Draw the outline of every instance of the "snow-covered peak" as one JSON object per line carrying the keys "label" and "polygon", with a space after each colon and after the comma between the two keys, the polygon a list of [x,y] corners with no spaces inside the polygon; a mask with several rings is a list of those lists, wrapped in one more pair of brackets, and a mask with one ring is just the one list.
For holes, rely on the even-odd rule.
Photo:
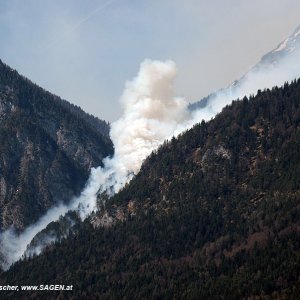
{"label": "snow-covered peak", "polygon": [[[295,44],[300,44],[300,26],[298,27],[297,27],[293,34],[285,40],[279,44],[277,48],[272,51],[271,53],[282,52],[291,52],[295,50],[297,48]],[[299,45],[298,46],[299,49]]]}
{"label": "snow-covered peak", "polygon": [[282,42],[273,50],[264,55],[259,62],[238,80],[234,81],[231,85],[217,91],[190,106],[190,110],[196,110],[205,107],[213,107],[216,103],[220,103],[220,107],[225,103],[227,104],[234,99],[241,98],[246,95],[255,94],[258,89],[271,88],[276,85],[280,86],[284,84],[284,82],[293,80],[300,77],[300,26],[298,26],[294,32],[286,39]]}

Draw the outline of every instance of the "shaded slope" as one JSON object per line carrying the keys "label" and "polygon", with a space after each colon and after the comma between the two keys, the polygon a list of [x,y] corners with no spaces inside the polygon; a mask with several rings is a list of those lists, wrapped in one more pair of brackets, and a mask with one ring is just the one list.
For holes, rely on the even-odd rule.
{"label": "shaded slope", "polygon": [[113,153],[113,146],[107,134],[108,130],[108,124],[86,114],[80,109],[40,88],[4,64],[0,60],[0,151],[1,155],[0,164],[0,229],[4,229],[13,224],[16,228],[21,230],[27,225],[33,222],[50,207],[60,201],[66,201],[81,191],[88,177],[91,167],[102,165],[102,159]]}
{"label": "shaded slope", "polygon": [[[213,120],[207,123],[203,122],[170,142],[166,143],[146,160],[139,174],[120,192],[102,206],[100,213],[81,225],[77,234],[58,244],[52,246],[41,256],[18,263],[1,276],[0,284],[43,284],[47,282],[74,285],[74,292],[31,293],[32,299],[41,296],[83,299],[239,299],[259,296],[263,299],[295,299],[299,295],[300,257],[299,235],[300,231],[300,153],[300,80],[289,85],[261,92],[254,98],[246,98],[227,107]],[[6,293],[7,297],[13,297],[14,293]]]}

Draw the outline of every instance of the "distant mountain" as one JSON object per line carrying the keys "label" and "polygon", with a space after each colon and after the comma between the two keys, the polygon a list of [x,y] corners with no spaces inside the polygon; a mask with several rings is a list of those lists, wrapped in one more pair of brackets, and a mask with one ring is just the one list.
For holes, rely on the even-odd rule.
{"label": "distant mountain", "polygon": [[192,110],[197,110],[209,105],[212,101],[219,101],[218,96],[222,97],[226,97],[230,100],[256,93],[258,89],[270,88],[276,85],[280,86],[286,81],[294,80],[300,76],[300,26],[298,26],[292,35],[282,42],[273,50],[262,57],[260,61],[243,76],[238,80],[234,81],[231,85],[225,88],[221,89],[194,103],[190,104],[189,108]]}
{"label": "distant mountain", "polygon": [[292,35],[278,45],[278,47],[273,50],[262,57],[261,61],[253,68],[259,68],[268,67],[271,65],[278,64],[280,61],[293,53],[300,51],[300,26],[298,26]]}
{"label": "distant mountain", "polygon": [[61,201],[68,201],[75,195],[79,194],[88,178],[91,167],[102,165],[103,158],[113,154],[113,146],[108,135],[109,129],[109,124],[83,112],[80,108],[67,102],[37,86],[0,61],[0,182],[0,231],[13,225],[17,230],[22,230],[27,225],[34,222],[52,206]]}
{"label": "distant mountain", "polygon": [[[0,276],[0,285],[44,284],[48,283],[73,284],[73,291],[1,292],[6,299],[24,298],[75,299],[299,299],[300,289],[300,84],[299,80],[278,88],[258,92],[256,97],[244,98],[227,107],[210,122],[203,122],[163,145],[146,159],[140,171],[130,183],[116,195],[102,203],[98,213],[76,227],[76,233],[58,243],[48,246],[44,254],[17,263]],[[63,223],[49,224],[49,229],[64,233]]]}

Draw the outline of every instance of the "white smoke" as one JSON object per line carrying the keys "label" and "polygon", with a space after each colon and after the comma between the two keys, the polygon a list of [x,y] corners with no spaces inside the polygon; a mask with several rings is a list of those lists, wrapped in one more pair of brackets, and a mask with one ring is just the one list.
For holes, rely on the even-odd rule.
{"label": "white smoke", "polygon": [[[165,140],[189,128],[199,121],[212,119],[226,105],[231,103],[233,99],[241,98],[256,93],[258,89],[271,88],[275,85],[279,86],[300,76],[300,53],[296,51],[277,62],[254,68],[241,79],[237,85],[233,85],[219,92],[211,98],[205,107],[191,112],[187,110],[187,104],[185,99],[173,97],[173,86],[177,71],[174,62],[170,61],[165,62],[146,60],[141,64],[139,72],[136,78],[126,84],[125,90],[120,100],[124,109],[124,115],[112,125],[110,134],[115,147],[115,153],[113,158],[104,159],[104,168],[92,169],[87,185],[80,197],[73,199],[69,205],[62,205],[53,208],[35,224],[31,225],[22,233],[18,235],[11,229],[4,232],[0,235],[1,246],[0,248],[6,262],[2,267],[7,268],[21,257],[27,246],[35,235],[52,221],[56,221],[69,210],[78,210],[82,219],[86,218],[91,212],[97,210],[97,194],[102,191],[112,195],[120,190],[139,170],[144,159]],[[37,253],[42,250],[38,248]]]}
{"label": "white smoke", "polygon": [[137,77],[131,81],[127,82],[125,90],[121,98],[121,102],[124,107],[124,116],[112,124],[111,133],[111,137],[115,147],[115,155],[111,162],[110,166],[118,175],[118,182],[122,185],[117,185],[116,191],[122,186],[129,173],[137,173],[144,159],[167,138],[173,135],[174,131],[178,125],[188,118],[187,104],[185,100],[181,98],[175,98],[173,95],[173,84],[177,72],[175,63],[171,61],[164,62],[147,60],[142,63]]}
{"label": "white smoke", "polygon": [[[42,230],[51,222],[57,220],[60,215],[66,213],[66,205],[59,205],[51,209],[34,224],[27,227],[22,233],[18,235],[13,228],[11,228],[1,233],[0,238],[1,243],[0,246],[1,255],[0,256],[2,260],[1,266],[4,270],[8,269],[10,265],[20,259],[24,253],[28,244],[29,244],[35,235]],[[37,250],[36,254],[40,253]]]}

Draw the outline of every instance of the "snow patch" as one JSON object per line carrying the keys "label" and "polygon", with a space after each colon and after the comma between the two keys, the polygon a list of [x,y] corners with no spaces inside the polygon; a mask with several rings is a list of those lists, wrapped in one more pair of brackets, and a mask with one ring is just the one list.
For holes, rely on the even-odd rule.
{"label": "snow patch", "polygon": [[296,36],[300,35],[300,28],[299,30],[295,32],[294,37],[298,37]]}
{"label": "snow patch", "polygon": [[289,52],[293,52],[296,48],[297,47],[293,46],[288,49]]}
{"label": "snow patch", "polygon": [[278,52],[284,50],[287,46],[288,43],[290,39],[289,38],[287,39],[280,44],[279,45],[272,53]]}

